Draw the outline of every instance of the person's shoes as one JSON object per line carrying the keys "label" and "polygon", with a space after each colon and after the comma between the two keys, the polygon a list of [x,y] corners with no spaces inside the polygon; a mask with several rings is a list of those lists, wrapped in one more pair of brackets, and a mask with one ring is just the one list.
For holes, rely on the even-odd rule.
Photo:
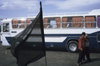
{"label": "person's shoes", "polygon": [[81,64],[83,62],[78,63]]}
{"label": "person's shoes", "polygon": [[85,60],[81,61],[83,62],[87,61]]}
{"label": "person's shoes", "polygon": [[91,62],[91,60],[88,60],[88,62]]}
{"label": "person's shoes", "polygon": [[77,66],[81,65],[78,63],[77,63]]}

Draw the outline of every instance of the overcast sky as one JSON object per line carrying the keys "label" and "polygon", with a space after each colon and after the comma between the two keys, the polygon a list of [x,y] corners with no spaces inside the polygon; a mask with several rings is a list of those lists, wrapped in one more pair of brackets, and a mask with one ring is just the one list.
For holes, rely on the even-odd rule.
{"label": "overcast sky", "polygon": [[[100,15],[100,0],[41,0],[42,1],[43,13],[61,13],[76,12],[82,12],[91,13],[89,14],[94,13],[92,14],[96,13],[98,14],[99,13]],[[5,18],[20,17],[27,17],[29,13],[30,14],[38,14],[39,10],[39,4],[40,0],[4,0],[0,0],[0,18]]]}

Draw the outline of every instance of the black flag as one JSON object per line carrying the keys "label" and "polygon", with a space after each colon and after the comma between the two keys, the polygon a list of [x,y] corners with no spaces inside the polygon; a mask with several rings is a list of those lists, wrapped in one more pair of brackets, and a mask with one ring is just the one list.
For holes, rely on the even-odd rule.
{"label": "black flag", "polygon": [[40,12],[39,13],[29,26],[22,32],[16,36],[15,35],[13,42],[12,40],[11,48],[11,52],[14,57],[16,57],[18,66],[26,66],[30,63],[35,61],[45,56],[46,55],[45,50],[44,35],[43,21],[42,8],[41,1],[40,3]]}

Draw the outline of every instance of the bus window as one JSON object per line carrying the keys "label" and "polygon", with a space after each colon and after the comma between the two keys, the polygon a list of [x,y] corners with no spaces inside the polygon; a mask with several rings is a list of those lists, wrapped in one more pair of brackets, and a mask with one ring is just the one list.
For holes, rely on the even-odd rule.
{"label": "bus window", "polygon": [[72,18],[73,17],[63,17],[62,20],[62,28],[66,28],[73,27]]}
{"label": "bus window", "polygon": [[83,17],[74,17],[72,18],[73,22],[73,27],[83,27]]}
{"label": "bus window", "polygon": [[25,28],[25,20],[12,20],[12,28]]}
{"label": "bus window", "polygon": [[29,18],[28,18],[26,22],[27,27],[26,25],[27,28],[30,24],[31,24],[33,19]]}
{"label": "bus window", "polygon": [[67,26],[67,28],[71,25],[68,23]]}
{"label": "bus window", "polygon": [[54,17],[52,18],[44,18],[44,28],[60,28],[60,17]]}
{"label": "bus window", "polygon": [[100,16],[98,16],[98,26],[100,29]]}
{"label": "bus window", "polygon": [[57,26],[56,25],[56,21],[55,20],[51,20],[50,23],[51,24],[48,24],[47,28],[56,28]]}
{"label": "bus window", "polygon": [[55,19],[57,27],[58,28],[60,28],[60,18],[59,17],[55,18]]}
{"label": "bus window", "polygon": [[77,27],[83,27],[83,17],[63,17],[62,20],[62,27],[64,28]]}
{"label": "bus window", "polygon": [[3,32],[9,32],[9,23],[3,23]]}
{"label": "bus window", "polygon": [[94,17],[93,16],[91,17],[88,16],[86,17],[85,18],[86,23],[85,21],[86,28],[95,27],[96,27],[96,22]]}
{"label": "bus window", "polygon": [[[62,28],[66,28],[67,22],[67,17],[63,17],[62,20]],[[69,27],[68,25],[67,27]]]}
{"label": "bus window", "polygon": [[18,23],[18,28],[21,28],[21,23]]}
{"label": "bus window", "polygon": [[20,28],[25,28],[25,20],[20,20],[20,23],[17,25],[20,25]]}
{"label": "bus window", "polygon": [[47,27],[48,25],[48,18],[44,18],[44,28],[49,28]]}
{"label": "bus window", "polygon": [[18,24],[19,20],[12,20],[12,28],[18,28]]}

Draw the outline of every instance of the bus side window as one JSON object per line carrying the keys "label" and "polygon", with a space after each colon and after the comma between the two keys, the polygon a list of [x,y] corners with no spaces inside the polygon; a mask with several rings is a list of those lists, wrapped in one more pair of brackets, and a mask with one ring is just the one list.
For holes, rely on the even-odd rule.
{"label": "bus side window", "polygon": [[95,27],[96,27],[96,23],[95,18],[94,16],[86,16],[85,19],[86,23],[85,21],[86,28]]}
{"label": "bus side window", "polygon": [[56,21],[54,20],[50,20],[50,24],[48,24],[47,28],[56,28],[57,26],[56,25]]}
{"label": "bus side window", "polygon": [[61,20],[60,22],[60,17],[54,17],[50,18],[44,18],[44,28],[60,28],[60,24]]}
{"label": "bus side window", "polygon": [[[66,28],[67,22],[68,17],[67,19],[67,17],[63,17],[62,20],[62,28]],[[69,27],[69,26],[68,25],[68,27]]]}
{"label": "bus side window", "polygon": [[12,28],[18,28],[18,24],[19,20],[12,20]]}
{"label": "bus side window", "polygon": [[25,20],[20,20],[20,24],[19,22],[20,28],[25,28]]}
{"label": "bus side window", "polygon": [[31,19],[27,19],[26,23],[26,27],[27,27],[32,23]]}
{"label": "bus side window", "polygon": [[67,25],[67,29],[69,26],[69,22]]}
{"label": "bus side window", "polygon": [[98,16],[98,26],[100,29],[100,16]]}
{"label": "bus side window", "polygon": [[21,23],[19,23],[18,26],[18,28],[21,28]]}
{"label": "bus side window", "polygon": [[83,17],[74,17],[72,18],[73,22],[73,27],[83,27]]}
{"label": "bus side window", "polygon": [[12,28],[17,28],[17,29],[21,28],[25,28],[25,20],[12,20]]}
{"label": "bus side window", "polygon": [[56,17],[58,18],[55,18],[56,24],[56,28],[60,28],[60,21],[61,23],[60,17]]}
{"label": "bus side window", "polygon": [[48,18],[44,18],[44,28],[48,28],[49,27],[48,24]]}

